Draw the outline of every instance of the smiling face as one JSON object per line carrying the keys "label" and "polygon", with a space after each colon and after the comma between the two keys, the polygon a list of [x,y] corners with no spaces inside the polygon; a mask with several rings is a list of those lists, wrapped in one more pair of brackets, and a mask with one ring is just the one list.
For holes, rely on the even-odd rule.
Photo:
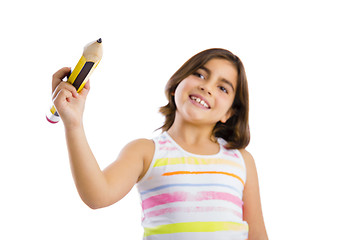
{"label": "smiling face", "polygon": [[200,67],[195,73],[183,79],[177,87],[174,95],[176,107],[176,118],[180,116],[183,120],[199,124],[207,124],[214,125],[219,121],[225,123],[232,114],[231,107],[235,96],[237,84],[237,71],[233,64],[227,60],[223,59],[213,58],[207,62],[204,66]]}

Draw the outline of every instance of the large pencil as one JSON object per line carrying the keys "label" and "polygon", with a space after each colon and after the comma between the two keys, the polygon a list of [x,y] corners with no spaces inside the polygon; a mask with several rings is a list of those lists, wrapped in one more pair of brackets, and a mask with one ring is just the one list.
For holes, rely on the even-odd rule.
{"label": "large pencil", "polygon": [[[102,47],[102,40],[100,37],[98,40],[91,42],[84,47],[83,54],[72,72],[68,78],[67,82],[71,84],[76,88],[77,92],[80,92],[88,80],[90,76],[99,63],[102,57],[103,52]],[[46,116],[47,120],[51,123],[56,123],[60,121],[60,117],[56,110],[54,104],[50,109],[50,115]]]}

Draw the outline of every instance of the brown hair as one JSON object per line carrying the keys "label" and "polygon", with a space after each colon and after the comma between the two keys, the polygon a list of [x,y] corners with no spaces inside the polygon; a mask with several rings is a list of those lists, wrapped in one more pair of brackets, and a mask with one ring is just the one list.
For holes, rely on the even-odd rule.
{"label": "brown hair", "polygon": [[175,119],[176,109],[175,100],[173,94],[181,81],[190,75],[195,73],[198,69],[206,64],[210,60],[214,58],[227,60],[234,64],[238,74],[236,94],[232,106],[232,116],[228,119],[226,123],[217,122],[212,133],[216,138],[222,138],[227,141],[226,147],[230,149],[239,149],[244,148],[250,143],[249,118],[249,97],[247,80],[244,67],[240,59],[235,55],[226,49],[213,48],[201,52],[195,55],[191,58],[178,69],[170,79],[167,84],[165,89],[165,93],[168,100],[168,104],[160,108],[160,112],[165,116],[164,126],[160,127],[163,131],[169,130]]}

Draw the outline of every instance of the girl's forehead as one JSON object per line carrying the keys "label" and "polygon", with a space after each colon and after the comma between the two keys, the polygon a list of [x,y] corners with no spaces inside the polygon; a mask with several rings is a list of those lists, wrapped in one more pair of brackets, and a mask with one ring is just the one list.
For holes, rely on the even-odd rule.
{"label": "girl's forehead", "polygon": [[207,62],[201,67],[198,69],[202,69],[205,71],[209,74],[214,74],[236,84],[238,76],[236,66],[231,62],[229,60],[217,58],[212,58],[214,59],[211,59]]}

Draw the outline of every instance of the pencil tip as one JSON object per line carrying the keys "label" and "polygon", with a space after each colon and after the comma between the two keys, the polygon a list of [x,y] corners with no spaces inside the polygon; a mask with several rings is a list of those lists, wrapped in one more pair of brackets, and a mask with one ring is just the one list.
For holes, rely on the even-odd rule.
{"label": "pencil tip", "polygon": [[100,37],[97,41],[98,43],[102,43],[102,39]]}

